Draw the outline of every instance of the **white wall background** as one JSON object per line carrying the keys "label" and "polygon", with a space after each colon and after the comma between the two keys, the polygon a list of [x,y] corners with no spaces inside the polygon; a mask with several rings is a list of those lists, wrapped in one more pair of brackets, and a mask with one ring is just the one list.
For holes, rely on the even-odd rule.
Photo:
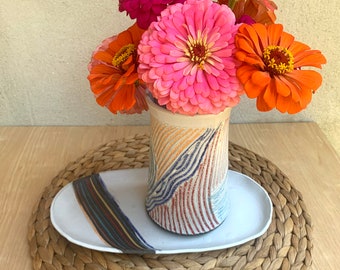
{"label": "white wall background", "polygon": [[[87,64],[93,50],[105,38],[123,30],[132,24],[131,20],[122,13],[118,13],[118,0],[102,0],[98,1],[70,0],[0,0],[0,125],[147,125],[149,120],[147,112],[141,115],[114,115],[97,105],[89,87],[87,79]],[[255,102],[244,97],[239,105],[232,111],[232,123],[259,122],[316,121],[340,154],[340,93],[337,87],[340,83],[340,54],[339,50],[340,38],[340,30],[337,24],[340,7],[340,0],[319,1],[315,0],[302,1],[288,0],[276,0],[278,22],[285,24],[285,30],[295,35],[296,39],[308,44],[314,49],[322,50],[329,62],[321,71],[325,82],[314,96],[312,103],[306,110],[296,115],[283,115],[277,112],[261,113],[256,111]]]}

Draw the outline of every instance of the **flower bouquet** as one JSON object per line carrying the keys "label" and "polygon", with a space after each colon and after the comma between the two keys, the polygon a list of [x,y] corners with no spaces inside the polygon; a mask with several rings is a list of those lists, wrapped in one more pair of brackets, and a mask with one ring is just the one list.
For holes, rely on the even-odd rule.
{"label": "flower bouquet", "polygon": [[105,39],[93,54],[89,67],[88,79],[98,104],[106,107],[113,113],[133,114],[150,109],[151,121],[150,165],[146,209],[150,217],[158,224],[167,230],[182,234],[199,234],[209,231],[220,225],[229,213],[226,206],[227,190],[226,185],[228,162],[228,128],[230,109],[239,103],[241,95],[245,94],[250,98],[255,99],[258,111],[269,111],[275,108],[281,112],[293,114],[305,109],[322,82],[321,74],[311,68],[319,68],[327,62],[321,52],[295,40],[294,36],[284,31],[283,26],[275,23],[276,4],[269,0],[152,0],[119,0],[119,11],[126,12],[135,22],[131,27],[115,36]]}

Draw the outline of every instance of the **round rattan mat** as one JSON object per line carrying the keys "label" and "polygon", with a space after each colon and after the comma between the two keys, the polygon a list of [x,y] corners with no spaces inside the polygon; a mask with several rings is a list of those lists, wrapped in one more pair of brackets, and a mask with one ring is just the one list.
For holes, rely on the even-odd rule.
{"label": "round rattan mat", "polygon": [[117,254],[100,252],[84,248],[71,243],[60,235],[51,224],[49,211],[52,200],[59,190],[68,183],[80,177],[102,171],[126,168],[148,167],[149,135],[135,135],[137,136],[112,141],[89,152],[62,170],[45,189],[39,201],[33,211],[29,224],[28,240],[34,269],[64,269],[68,270],[75,269],[100,270],[105,269],[132,269],[136,270],[157,269],[266,269],[306,269],[312,264],[311,251],[312,247],[311,236],[311,220],[299,191],[297,191],[287,177],[270,161],[236,144],[230,143],[229,150],[230,168],[252,177],[266,189],[270,196],[274,207],[273,218],[270,226],[266,233],[260,237],[245,244],[228,249],[198,253],[163,255],[152,254],[144,255]]}

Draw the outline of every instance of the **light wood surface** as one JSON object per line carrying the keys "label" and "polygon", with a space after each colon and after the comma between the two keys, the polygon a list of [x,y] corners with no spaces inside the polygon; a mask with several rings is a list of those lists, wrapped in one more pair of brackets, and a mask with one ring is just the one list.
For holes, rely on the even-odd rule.
{"label": "light wood surface", "polygon": [[[28,223],[33,207],[37,202],[45,187],[51,182],[52,178],[68,164],[92,149],[113,139],[120,138],[131,135],[148,133],[148,127],[125,127],[0,127],[0,191],[0,269],[25,270],[32,269],[27,238]],[[303,196],[307,209],[311,215],[314,226],[313,239],[314,248],[312,253],[313,261],[313,269],[340,269],[340,159],[317,125],[313,123],[283,123],[279,124],[235,124],[230,126],[230,140],[242,146],[247,148],[268,159],[276,165],[286,174]]]}

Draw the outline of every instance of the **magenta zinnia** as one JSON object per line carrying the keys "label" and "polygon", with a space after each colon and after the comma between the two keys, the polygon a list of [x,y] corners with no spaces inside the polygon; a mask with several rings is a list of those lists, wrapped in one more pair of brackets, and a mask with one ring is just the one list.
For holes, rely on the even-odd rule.
{"label": "magenta zinnia", "polygon": [[138,47],[139,63],[138,73],[141,79],[146,82],[150,90],[160,105],[165,105],[169,111],[188,115],[218,113],[229,107],[235,106],[239,101],[239,97],[243,92],[236,77],[236,69],[237,63],[233,55],[235,46],[233,41],[238,28],[235,24],[235,17],[232,11],[225,5],[220,5],[209,0],[189,0],[184,3],[170,6],[162,12],[157,22],[151,24],[148,30],[143,34],[142,39]]}
{"label": "magenta zinnia", "polygon": [[178,3],[182,3],[186,0],[119,0],[119,11],[121,12],[126,11],[128,15],[129,15],[131,19],[136,19],[138,26],[143,29],[147,29],[152,22],[157,20],[157,16],[159,16],[161,12],[169,5]]}

